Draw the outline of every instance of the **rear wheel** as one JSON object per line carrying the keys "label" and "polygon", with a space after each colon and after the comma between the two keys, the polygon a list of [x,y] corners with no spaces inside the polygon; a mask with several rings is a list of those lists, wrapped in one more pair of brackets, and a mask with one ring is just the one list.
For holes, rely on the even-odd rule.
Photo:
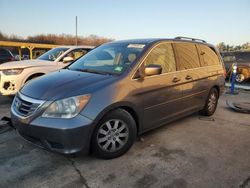
{"label": "rear wheel", "polygon": [[218,90],[216,88],[212,88],[209,93],[208,97],[206,101],[206,103],[204,107],[200,112],[200,114],[205,116],[209,116],[213,115],[217,107],[219,95]]}
{"label": "rear wheel", "polygon": [[244,74],[237,74],[235,80],[237,81],[235,82],[242,83],[245,79],[245,78]]}
{"label": "rear wheel", "polygon": [[135,140],[137,131],[136,128],[136,124],[132,116],[126,111],[122,109],[119,109],[112,111],[105,116],[100,122],[97,126],[92,137],[92,150],[94,154],[98,157],[102,158],[109,159],[115,158],[120,156],[127,152],[133,144]]}

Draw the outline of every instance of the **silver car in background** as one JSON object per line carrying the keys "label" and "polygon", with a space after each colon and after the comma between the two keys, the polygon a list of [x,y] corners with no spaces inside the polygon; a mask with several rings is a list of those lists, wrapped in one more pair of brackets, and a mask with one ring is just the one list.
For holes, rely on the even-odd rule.
{"label": "silver car in background", "polygon": [[37,59],[31,60],[16,61],[4,63],[0,65],[0,95],[6,95],[8,96],[16,94],[24,84],[33,79],[51,72],[61,69],[65,67],[75,60],[84,55],[95,47],[92,46],[61,46],[50,50],[39,57]]}

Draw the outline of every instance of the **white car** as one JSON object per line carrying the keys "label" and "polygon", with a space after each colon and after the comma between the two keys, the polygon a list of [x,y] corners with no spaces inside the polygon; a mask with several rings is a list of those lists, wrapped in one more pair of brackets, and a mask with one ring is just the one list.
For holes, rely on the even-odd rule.
{"label": "white car", "polygon": [[16,61],[4,63],[0,65],[0,95],[7,95],[5,96],[15,95],[24,84],[29,81],[33,79],[43,75],[63,68],[76,59],[84,55],[95,47],[91,46],[62,46],[50,50],[42,55],[36,59],[32,60]]}

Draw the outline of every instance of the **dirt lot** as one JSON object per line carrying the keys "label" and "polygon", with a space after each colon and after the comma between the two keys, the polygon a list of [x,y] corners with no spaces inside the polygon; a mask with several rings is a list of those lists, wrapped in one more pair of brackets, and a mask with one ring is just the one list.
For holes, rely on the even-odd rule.
{"label": "dirt lot", "polygon": [[[119,158],[112,160],[105,160],[97,159],[92,156],[76,157],[65,156],[49,152],[36,147],[26,142],[13,131],[8,132],[0,135],[0,187],[92,187],[135,187],[139,188],[148,187],[163,187],[167,188],[176,187],[180,188],[193,187],[250,187],[250,115],[233,112],[227,108],[225,100],[231,98],[238,100],[250,101],[250,94],[242,93],[236,96],[223,95],[220,101],[218,109],[213,118],[204,118],[196,114],[177,121],[150,132],[142,136],[127,154]],[[0,115],[8,115],[11,99],[4,97],[0,97]]]}

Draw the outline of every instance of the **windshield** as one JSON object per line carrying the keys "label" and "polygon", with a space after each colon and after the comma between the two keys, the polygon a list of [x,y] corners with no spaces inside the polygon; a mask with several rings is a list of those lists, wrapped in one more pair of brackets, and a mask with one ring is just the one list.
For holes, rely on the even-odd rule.
{"label": "windshield", "polygon": [[54,61],[61,55],[70,48],[55,48],[53,49],[52,49],[45,53],[39,57],[37,58],[40,60]]}
{"label": "windshield", "polygon": [[74,70],[86,72],[98,73],[117,74],[122,74],[139,56],[143,49],[145,45],[143,44],[107,44],[99,47],[93,50],[78,60],[70,66],[69,67],[70,70]]}

